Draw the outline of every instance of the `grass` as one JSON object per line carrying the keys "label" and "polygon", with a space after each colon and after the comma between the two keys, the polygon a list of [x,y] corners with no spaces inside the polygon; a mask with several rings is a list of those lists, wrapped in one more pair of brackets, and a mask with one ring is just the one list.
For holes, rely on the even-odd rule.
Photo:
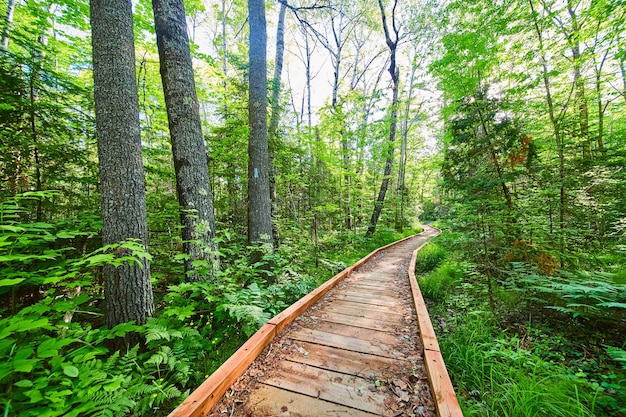
{"label": "grass", "polygon": [[419,285],[423,295],[430,300],[437,301],[443,300],[449,292],[459,284],[463,276],[463,270],[456,265],[450,262],[445,262],[439,266],[429,274],[419,279]]}
{"label": "grass", "polygon": [[440,344],[448,369],[456,384],[460,402],[465,416],[484,416],[523,417],[546,416],[581,417],[594,416],[595,394],[589,384],[568,374],[564,368],[543,360],[539,354],[525,349],[520,343],[520,339],[502,334],[494,317],[485,310],[455,317],[450,324],[453,330],[440,338]]}
{"label": "grass", "polygon": [[[575,335],[567,333],[567,329],[558,330],[545,325],[533,325],[525,321],[520,311],[527,305],[520,299],[520,293],[507,290],[499,285],[493,290],[498,309],[492,310],[487,300],[487,280],[468,267],[448,259],[444,250],[431,243],[423,249],[423,266],[434,265],[430,272],[418,278],[421,291],[429,304],[429,310],[435,326],[443,356],[465,416],[522,417],[556,416],[563,417],[621,416],[624,411],[621,391],[619,370],[612,367],[603,382],[601,372],[592,376],[577,367],[582,363],[568,359],[584,348],[584,342],[571,340]],[[597,364],[604,359],[599,357],[584,359]]]}
{"label": "grass", "polygon": [[422,248],[418,253],[416,261],[416,273],[425,273],[429,272],[433,270],[443,262],[447,255],[445,249],[436,243],[430,242]]}

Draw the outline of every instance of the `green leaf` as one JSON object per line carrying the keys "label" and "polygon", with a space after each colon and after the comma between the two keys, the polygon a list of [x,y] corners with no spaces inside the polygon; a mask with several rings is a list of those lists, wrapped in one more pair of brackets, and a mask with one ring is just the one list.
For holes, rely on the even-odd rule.
{"label": "green leaf", "polygon": [[38,357],[43,358],[50,357],[54,357],[59,355],[59,349],[72,343],[76,340],[71,338],[63,339],[51,339],[46,340],[40,344],[37,348],[37,353]]}
{"label": "green leaf", "polygon": [[63,367],[63,371],[66,376],[73,378],[78,377],[80,373],[78,369],[74,366],[70,365],[67,365]]}
{"label": "green leaf", "polygon": [[26,280],[24,279],[26,278],[16,278],[14,279],[0,279],[0,287],[8,286],[12,286],[20,283]]}
{"label": "green leaf", "polygon": [[35,389],[25,392],[25,394],[29,399],[30,397],[30,404],[39,402],[43,400],[43,397],[40,391],[36,389]]}
{"label": "green leaf", "polygon": [[39,361],[35,359],[15,359],[12,363],[14,371],[15,372],[23,372],[28,373],[32,372],[32,371],[34,367]]}
{"label": "green leaf", "polygon": [[114,259],[114,255],[112,254],[96,254],[98,255],[89,256],[91,257],[87,258],[88,262],[92,265],[96,264],[96,265],[105,263],[110,262]]}
{"label": "green leaf", "polygon": [[14,385],[21,388],[25,388],[33,386],[33,382],[32,381],[27,379],[23,379],[14,383]]}
{"label": "green leaf", "polygon": [[19,226],[7,225],[0,225],[0,230],[4,230],[16,233],[18,233],[22,232],[26,230],[25,228]]}
{"label": "green leaf", "polygon": [[597,305],[603,307],[615,308],[619,308],[626,309],[626,303],[614,302],[604,302],[606,303],[601,303]]}

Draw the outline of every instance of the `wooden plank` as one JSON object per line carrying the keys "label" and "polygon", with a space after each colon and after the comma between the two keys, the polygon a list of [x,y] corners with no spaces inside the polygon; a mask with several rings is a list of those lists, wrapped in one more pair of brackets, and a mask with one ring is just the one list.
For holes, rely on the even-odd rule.
{"label": "wooden plank", "polygon": [[372,392],[366,388],[373,383],[362,378],[339,373],[289,361],[283,361],[278,364],[282,375],[264,381],[265,384],[334,403],[344,405],[359,410],[380,415],[384,413],[385,409],[384,402],[386,395],[380,392]]}
{"label": "wooden plank", "polygon": [[201,417],[207,414],[216,403],[220,400],[223,395],[238,377],[239,378],[252,362],[271,341],[276,335],[276,329],[274,325],[266,324],[258,331],[203,383],[174,410],[169,415],[169,417]]}
{"label": "wooden plank", "polygon": [[374,319],[381,321],[394,321],[399,319],[400,313],[387,311],[377,311],[360,306],[362,305],[357,305],[351,308],[346,306],[345,303],[336,305],[333,303],[324,308],[323,312],[332,312],[350,316]]}
{"label": "wooden plank", "polygon": [[409,276],[413,300],[415,306],[420,332],[420,336],[424,349],[439,351],[439,345],[428,313],[427,308],[415,276],[415,265],[417,253],[421,246],[413,253],[409,268]]}
{"label": "wooden plank", "polygon": [[463,415],[457,400],[455,392],[450,380],[442,355],[439,351],[424,350],[424,359],[428,375],[431,388],[431,393],[435,402],[438,417],[462,417]]}
{"label": "wooden plank", "polygon": [[301,353],[294,355],[290,355],[290,360],[333,371],[365,378],[376,378],[380,377],[381,371],[392,372],[397,372],[398,368],[404,368],[411,365],[403,359],[390,358],[363,353],[350,351],[322,345],[305,342],[299,342],[298,346],[305,353]]}
{"label": "wooden plank", "polygon": [[334,306],[344,306],[347,308],[351,308],[351,307],[363,309],[364,308],[372,312],[380,312],[388,314],[404,315],[402,311],[396,307],[383,306],[373,305],[369,305],[365,306],[358,302],[342,299],[335,299],[332,304]]}
{"label": "wooden plank", "polygon": [[290,339],[314,343],[318,343],[324,345],[352,351],[372,354],[392,358],[404,358],[405,355],[384,344],[377,345],[368,340],[363,340],[353,337],[339,335],[311,329],[300,329],[289,334]]}
{"label": "wooden plank", "polygon": [[245,411],[247,415],[253,415],[257,417],[292,416],[308,416],[313,414],[334,417],[344,417],[348,416],[359,417],[373,417],[375,414],[365,412],[330,402],[267,385],[259,384],[259,386],[253,391],[245,405]]}
{"label": "wooden plank", "polygon": [[389,330],[389,324],[383,320],[364,317],[347,315],[335,312],[325,312],[327,313],[320,315],[323,320],[335,323],[367,329],[385,331]]}
{"label": "wooden plank", "polygon": [[386,297],[385,298],[379,297],[375,298],[362,295],[360,295],[357,293],[344,293],[336,295],[336,299],[347,301],[352,301],[366,305],[375,305],[389,307],[399,307],[400,303],[396,300],[392,298]]}
{"label": "wooden plank", "polygon": [[396,292],[394,291],[394,287],[397,283],[397,281],[393,281],[395,282],[384,287],[378,288],[359,286],[355,284],[350,285],[349,287],[341,290],[340,292],[349,291],[366,295],[382,295],[393,296]]}
{"label": "wooden plank", "polygon": [[373,289],[379,289],[383,290],[388,288],[388,285],[386,283],[382,283],[375,281],[360,279],[356,280],[353,280],[350,284],[350,286],[354,288]]}
{"label": "wooden plank", "polygon": [[352,272],[353,268],[348,268],[343,271],[304,297],[299,300],[270,320],[268,323],[276,326],[277,333],[281,333],[284,328],[321,298]]}
{"label": "wooden plank", "polygon": [[324,332],[346,336],[364,340],[368,340],[375,344],[381,344],[390,346],[394,346],[398,344],[397,336],[388,331],[369,329],[338,323],[322,320],[317,324],[316,329]]}

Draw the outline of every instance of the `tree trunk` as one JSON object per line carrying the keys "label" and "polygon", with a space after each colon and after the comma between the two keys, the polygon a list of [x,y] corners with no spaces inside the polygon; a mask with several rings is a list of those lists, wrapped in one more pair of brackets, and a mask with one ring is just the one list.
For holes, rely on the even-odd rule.
{"label": "tree trunk", "polygon": [[415,58],[413,61],[408,88],[409,88],[402,129],[402,139],[400,151],[400,155],[397,185],[397,200],[399,200],[399,209],[396,214],[396,223],[395,227],[399,232],[403,232],[404,222],[404,208],[406,191],[405,180],[405,172],[407,156],[407,152],[408,132],[411,126],[409,122],[410,114],[410,109],[413,97],[414,87],[413,87],[416,69]]}
{"label": "tree trunk", "polygon": [[366,234],[366,236],[372,235],[376,231],[376,226],[382,210],[390,178],[393,162],[394,145],[397,127],[398,107],[399,77],[399,70],[396,64],[396,54],[399,37],[398,29],[395,25],[395,9],[397,4],[397,0],[394,3],[392,18],[395,38],[392,41],[387,22],[384,6],[381,0],[378,1],[380,10],[387,44],[390,51],[390,65],[388,69],[392,79],[393,85],[393,91],[391,107],[391,115],[389,135],[388,139],[389,147],[382,182]]}
{"label": "tree trunk", "polygon": [[[565,177],[565,168],[564,147],[560,121],[556,113],[550,87],[549,74],[548,65],[543,42],[543,36],[538,23],[532,0],[529,1],[532,14],[533,24],[538,37],[539,47],[541,52],[542,72],[542,76],[546,94],[546,99],[549,117],[553,129],[559,164],[559,243],[561,255],[565,253],[565,220],[566,200]],[[563,267],[563,256],[561,256],[561,267]]]}
{"label": "tree trunk", "polygon": [[251,245],[268,244],[273,247],[271,208],[269,181],[268,133],[267,124],[267,97],[266,48],[267,42],[265,12],[265,4],[263,0],[248,0],[250,33],[249,38],[250,45],[249,50],[249,122],[250,132],[248,148],[249,161],[248,168],[248,240]]}
{"label": "tree trunk", "polygon": [[[135,56],[131,0],[90,0],[92,36],[94,88],[102,212],[102,237],[104,245],[117,244],[129,239],[136,239],[147,251],[147,231],[144,178],[141,145],[137,89],[135,74]],[[120,323],[134,321],[138,324],[144,324],[154,311],[149,262],[145,257],[131,263],[125,262],[118,267],[108,264],[103,267],[106,323],[111,328]],[[138,340],[138,335],[127,337],[128,342],[133,343]],[[116,255],[128,255],[125,250],[116,250]]]}
{"label": "tree trunk", "polygon": [[[181,213],[183,252],[190,257],[185,260],[185,272],[187,281],[200,281],[220,267],[216,244],[213,200],[208,171],[206,145],[203,137],[188,37],[184,5],[182,0],[152,0],[153,6],[161,75],[168,117],[177,187],[177,192]],[[207,262],[204,267],[196,267],[200,261]]]}
{"label": "tree trunk", "polygon": [[585,81],[582,76],[581,69],[582,65],[580,47],[580,28],[578,22],[577,16],[572,6],[571,2],[568,1],[567,9],[572,21],[572,26],[571,33],[568,37],[572,54],[572,60],[574,68],[574,77],[573,81],[575,88],[575,99],[579,112],[579,133],[582,143],[582,150],[583,160],[587,160],[591,159],[591,143],[589,135],[589,123],[588,106],[585,94]]}
{"label": "tree trunk", "polygon": [[[274,75],[271,88],[272,88],[271,113],[269,128],[269,181],[272,218],[274,220],[278,213],[278,206],[276,186],[276,177],[274,159],[275,161],[275,153],[278,143],[278,127],[280,119],[281,106],[280,103],[281,81],[284,57],[284,26],[286,10],[286,3],[281,3],[277,25],[275,61]],[[278,231],[273,220],[273,226],[272,231],[275,244],[279,241]]]}
{"label": "tree trunk", "polygon": [[2,34],[1,49],[5,51],[8,49],[8,45],[10,36],[10,27],[12,23],[13,19],[14,10],[16,1],[14,0],[8,0],[7,9],[5,17],[5,25],[3,29]]}

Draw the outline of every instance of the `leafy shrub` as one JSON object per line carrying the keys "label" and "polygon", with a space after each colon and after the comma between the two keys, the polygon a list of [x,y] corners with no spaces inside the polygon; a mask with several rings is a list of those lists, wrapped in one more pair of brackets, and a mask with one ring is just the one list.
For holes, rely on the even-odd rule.
{"label": "leafy shrub", "polygon": [[433,270],[443,262],[447,255],[446,251],[442,247],[435,243],[430,242],[418,251],[416,262],[416,272],[421,273],[425,273],[429,272]]}

